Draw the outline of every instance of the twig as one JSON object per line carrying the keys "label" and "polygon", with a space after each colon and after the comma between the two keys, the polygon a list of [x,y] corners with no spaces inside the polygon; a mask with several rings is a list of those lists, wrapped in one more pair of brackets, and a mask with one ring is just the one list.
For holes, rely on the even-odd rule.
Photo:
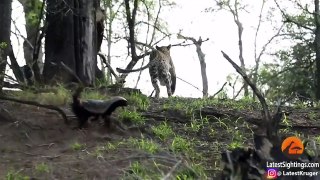
{"label": "twig", "polygon": [[184,82],[190,85],[198,90],[203,93],[204,92],[199,89],[199,88],[192,84],[186,81],[179,77],[176,78],[179,79]]}
{"label": "twig", "polygon": [[12,150],[15,152],[20,153],[31,156],[38,156],[38,154],[34,154],[22,151],[16,150]]}
{"label": "twig", "polygon": [[275,3],[277,7],[280,11],[282,15],[285,19],[285,21],[283,22],[288,23],[292,23],[299,27],[301,27],[305,29],[309,30],[314,33],[315,31],[315,29],[313,29],[310,27],[299,22],[294,20],[295,19],[290,18],[288,14],[286,14],[277,1],[278,0],[274,0]]}
{"label": "twig", "polygon": [[[77,76],[75,72],[66,65],[61,61],[60,62],[60,66],[67,72],[75,78],[78,82],[79,83],[83,85],[84,84],[81,79]],[[51,62],[52,65],[57,66],[57,64],[53,62]]]}
{"label": "twig", "polygon": [[233,100],[235,100],[239,95],[244,87],[244,85],[242,85],[238,92],[237,92],[235,96],[234,94]]}
{"label": "twig", "polygon": [[222,91],[227,83],[226,81],[223,85],[212,97],[213,98]]}
{"label": "twig", "polygon": [[42,158],[46,158],[51,160],[57,158],[61,157],[61,155],[56,155],[52,156],[41,156]]}
{"label": "twig", "polygon": [[172,174],[178,167],[182,162],[182,160],[179,160],[171,169],[162,179],[162,180],[166,180],[169,179]]}
{"label": "twig", "polygon": [[22,100],[8,97],[0,96],[0,99],[3,100],[11,101],[24,104],[40,107],[48,109],[58,111],[56,112],[60,113],[63,118],[65,123],[68,124],[69,124],[69,122],[66,115],[63,110],[56,106],[52,105],[47,105],[41,104],[37,102],[33,101]]}
{"label": "twig", "polygon": [[51,146],[55,145],[55,143],[52,143],[48,144],[42,144],[38,145],[38,147],[47,146],[48,146],[48,150]]}

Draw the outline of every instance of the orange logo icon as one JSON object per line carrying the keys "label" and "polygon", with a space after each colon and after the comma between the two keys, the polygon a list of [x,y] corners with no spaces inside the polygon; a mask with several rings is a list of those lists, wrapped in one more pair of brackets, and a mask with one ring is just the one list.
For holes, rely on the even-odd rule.
{"label": "orange logo icon", "polygon": [[297,158],[303,153],[304,149],[304,147],[302,142],[298,137],[292,136],[287,138],[282,142],[282,144],[281,149],[284,154],[289,158]]}

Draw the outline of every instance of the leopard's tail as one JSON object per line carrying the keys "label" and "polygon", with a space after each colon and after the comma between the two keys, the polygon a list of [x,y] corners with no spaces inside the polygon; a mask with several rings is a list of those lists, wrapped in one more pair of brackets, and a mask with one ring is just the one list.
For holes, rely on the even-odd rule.
{"label": "leopard's tail", "polygon": [[174,94],[176,87],[176,77],[175,70],[173,68],[170,70],[171,78],[171,93]]}
{"label": "leopard's tail", "polygon": [[122,73],[127,73],[141,71],[145,69],[149,68],[152,62],[149,62],[148,64],[143,67],[136,69],[131,70],[127,69],[116,68],[117,72]]}

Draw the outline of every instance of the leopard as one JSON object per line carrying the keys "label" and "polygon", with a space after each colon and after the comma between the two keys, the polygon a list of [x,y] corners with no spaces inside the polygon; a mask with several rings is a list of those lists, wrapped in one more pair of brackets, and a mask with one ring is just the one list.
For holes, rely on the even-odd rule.
{"label": "leopard", "polygon": [[160,85],[162,86],[166,86],[168,97],[170,97],[174,94],[176,87],[176,78],[175,67],[174,65],[170,54],[171,44],[167,45],[169,46],[156,46],[156,49],[152,50],[149,57],[149,62],[146,66],[136,69],[132,70],[117,68],[115,69],[120,73],[127,73],[141,71],[145,69],[149,68],[149,73],[151,80],[151,82],[156,93],[155,94],[155,98],[159,99],[160,89],[160,88],[158,84],[158,80],[160,81]]}

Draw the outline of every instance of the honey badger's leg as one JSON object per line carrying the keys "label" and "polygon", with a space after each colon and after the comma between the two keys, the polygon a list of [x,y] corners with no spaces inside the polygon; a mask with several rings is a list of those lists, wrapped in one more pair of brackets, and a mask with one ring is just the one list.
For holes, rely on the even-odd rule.
{"label": "honey badger's leg", "polygon": [[149,72],[152,84],[156,92],[155,97],[158,98],[159,98],[160,90],[157,80],[158,80],[158,73],[157,69],[153,66],[149,68]]}
{"label": "honey badger's leg", "polygon": [[95,118],[91,119],[91,121],[95,121],[98,120],[100,115],[94,115],[93,117]]}
{"label": "honey badger's leg", "polygon": [[106,116],[103,116],[104,122],[104,126],[108,128],[112,127],[111,126],[111,119],[109,118],[112,118],[108,115],[104,115]]}
{"label": "honey badger's leg", "polygon": [[78,119],[78,128],[81,129],[82,129],[86,122],[87,122],[88,118],[89,117],[83,116],[79,116]]}

